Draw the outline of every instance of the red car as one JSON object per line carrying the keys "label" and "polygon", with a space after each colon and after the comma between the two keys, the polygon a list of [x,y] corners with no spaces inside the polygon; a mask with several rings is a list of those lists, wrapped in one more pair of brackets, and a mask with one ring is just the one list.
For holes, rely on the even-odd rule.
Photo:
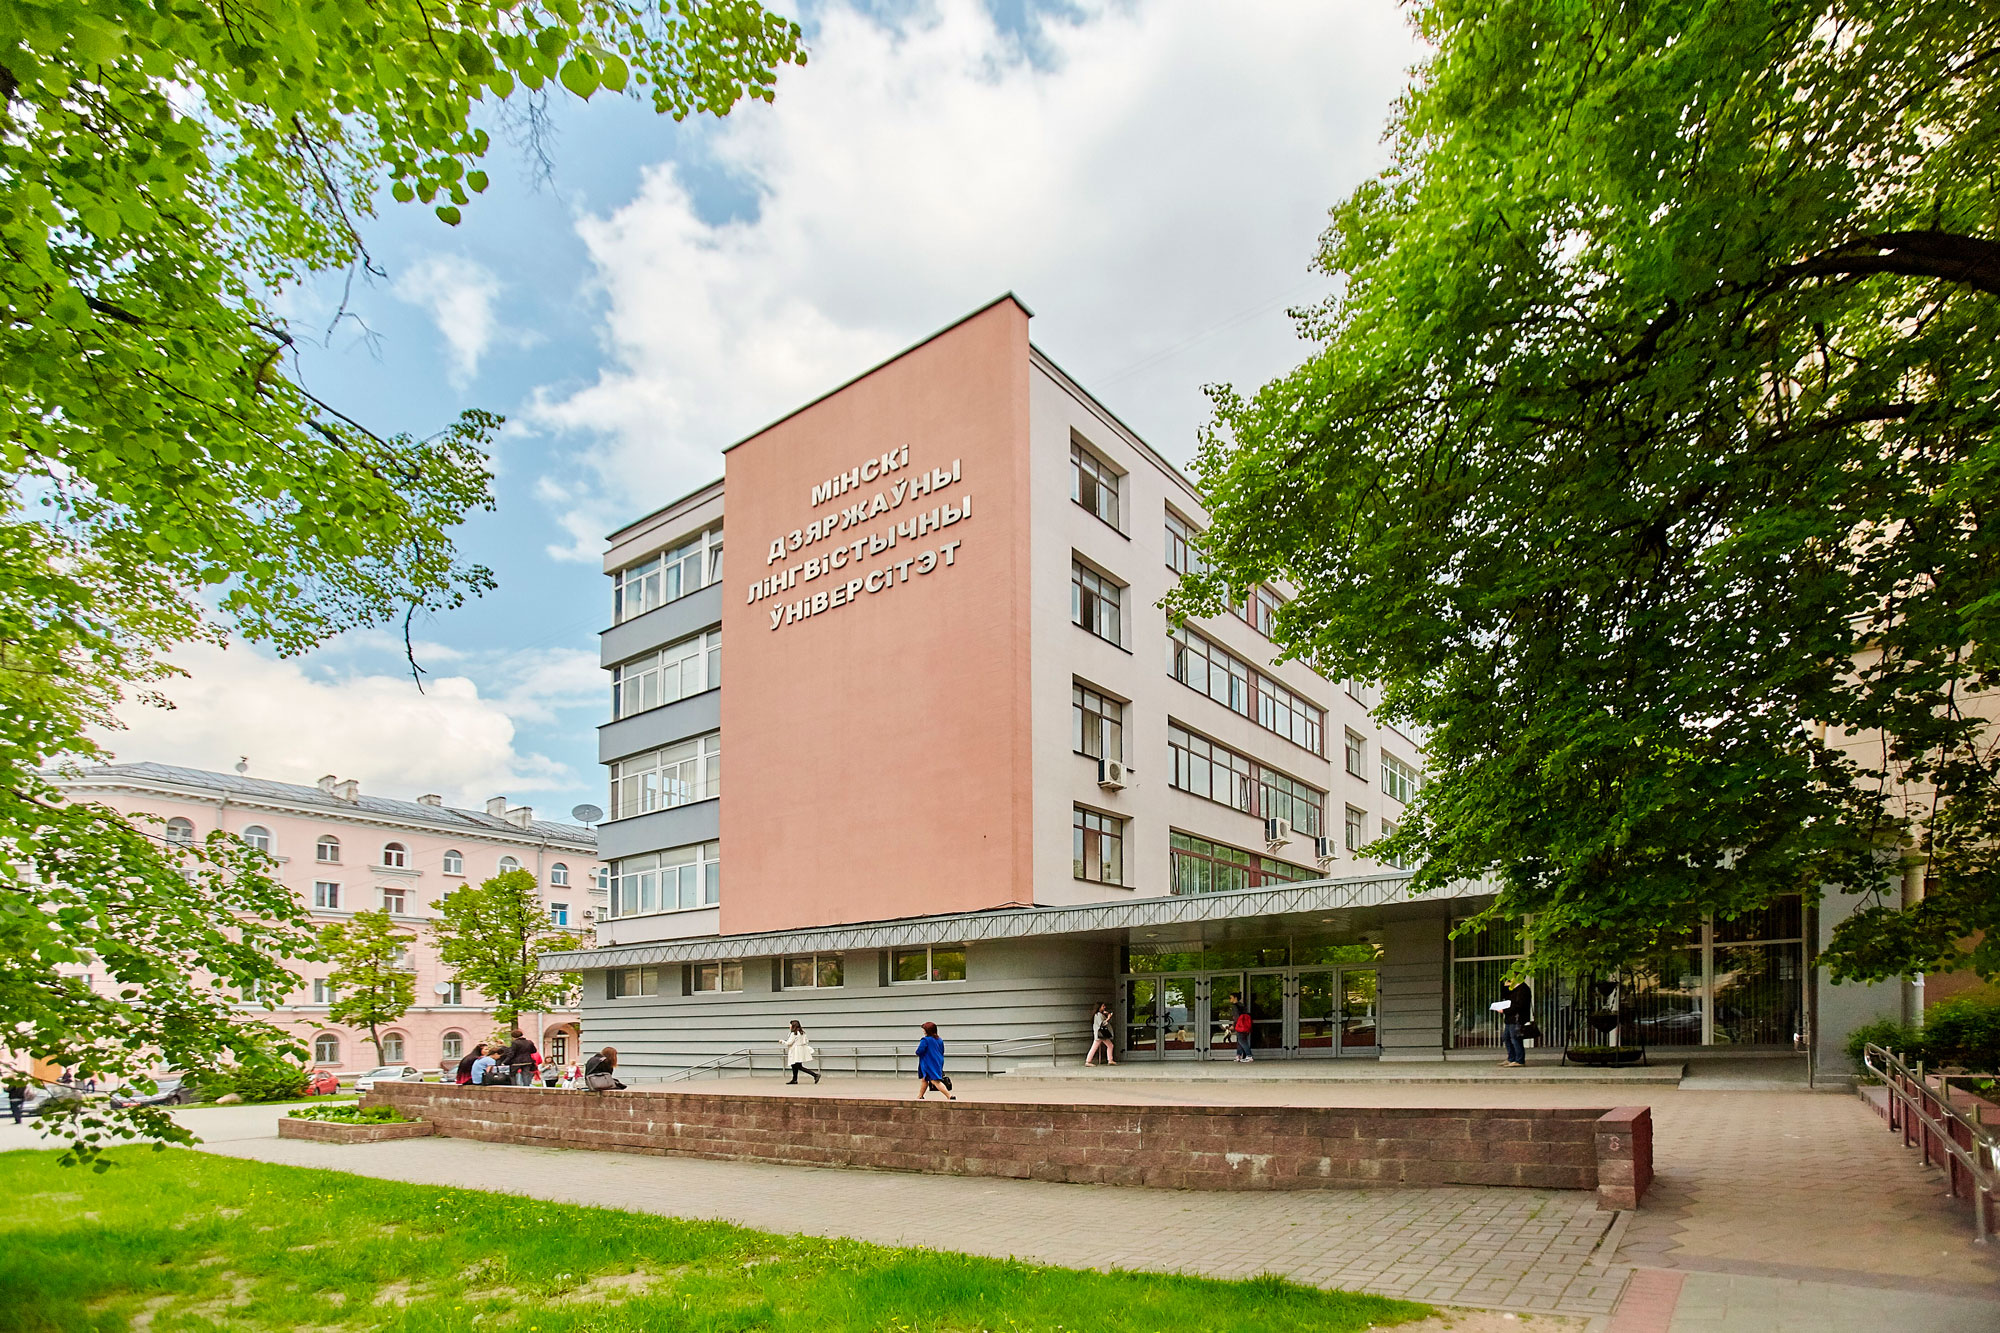
{"label": "red car", "polygon": [[314,1069],[307,1079],[306,1091],[308,1095],[332,1095],[339,1091],[339,1080],[333,1072],[323,1069]]}

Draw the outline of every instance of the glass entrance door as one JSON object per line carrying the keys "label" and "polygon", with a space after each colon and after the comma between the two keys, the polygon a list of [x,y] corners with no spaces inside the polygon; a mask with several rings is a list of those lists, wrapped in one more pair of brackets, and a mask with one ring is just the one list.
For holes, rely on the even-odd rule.
{"label": "glass entrance door", "polygon": [[1289,972],[1255,972],[1248,976],[1248,996],[1252,1022],[1251,1043],[1253,1056],[1261,1055],[1278,1056],[1289,1054],[1286,1038],[1287,983]]}
{"label": "glass entrance door", "polygon": [[1161,977],[1159,983],[1162,1053],[1187,1055],[1195,1053],[1201,1028],[1201,1010],[1196,979],[1191,977]]}
{"label": "glass entrance door", "polygon": [[1303,1057],[1372,1054],[1377,1050],[1376,1009],[1376,971],[1373,967],[1298,971],[1295,996],[1296,1018],[1294,1052]]}
{"label": "glass entrance door", "polygon": [[1373,967],[1344,969],[1340,973],[1341,1012],[1340,1017],[1340,1049],[1342,1053],[1375,1053],[1379,1048],[1377,1021],[1378,971]]}

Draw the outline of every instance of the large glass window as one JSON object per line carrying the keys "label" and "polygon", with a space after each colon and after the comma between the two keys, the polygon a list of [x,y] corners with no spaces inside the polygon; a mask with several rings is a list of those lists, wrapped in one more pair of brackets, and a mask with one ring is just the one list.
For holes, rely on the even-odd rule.
{"label": "large glass window", "polygon": [[610,818],[615,820],[713,798],[719,796],[719,731],[611,764]]}
{"label": "large glass window", "polygon": [[1415,768],[1385,751],[1381,751],[1381,785],[1384,792],[1405,805],[1414,800],[1418,787],[1418,774]]}
{"label": "large glass window", "polygon": [[1323,710],[1261,673],[1185,624],[1169,635],[1169,669],[1173,678],[1315,754],[1322,754]]}
{"label": "large glass window", "polygon": [[673,548],[614,573],[614,623],[621,623],[719,580],[722,570],[722,534],[720,528],[707,531]]}
{"label": "large glass window", "polygon": [[613,864],[610,915],[622,917],[716,906],[719,902],[719,841],[710,841],[637,857],[623,858]]}
{"label": "large glass window", "polygon": [[965,981],[967,974],[964,946],[930,946],[892,951],[890,961],[890,980],[892,984]]}
{"label": "large glass window", "polygon": [[1122,729],[1124,704],[1078,683],[1073,683],[1073,748],[1076,752],[1100,759],[1123,760]]}
{"label": "large glass window", "polygon": [[607,970],[607,999],[632,998],[657,995],[658,990],[658,970],[650,966]]}
{"label": "large glass window", "polygon": [[843,956],[836,954],[789,956],[783,960],[782,979],[784,989],[837,988],[844,986]]}
{"label": "large glass window", "polygon": [[322,910],[338,910],[340,906],[340,886],[338,882],[319,881],[314,884],[313,907]]}
{"label": "large glass window", "polygon": [[1125,821],[1114,816],[1076,807],[1073,812],[1073,849],[1074,875],[1076,879],[1112,885],[1123,885],[1123,837]]}
{"label": "large glass window", "polygon": [[1260,764],[1257,769],[1257,807],[1253,812],[1263,817],[1288,820],[1295,832],[1304,837],[1315,838],[1321,835],[1324,825],[1324,793],[1306,784]]}
{"label": "large glass window", "polygon": [[1301,836],[1318,837],[1323,824],[1323,792],[1169,721],[1170,786],[1259,817],[1286,819]]}
{"label": "large glass window", "polygon": [[1205,565],[1194,545],[1197,530],[1169,508],[1165,516],[1165,562],[1168,568],[1180,574],[1200,574],[1205,572]]}
{"label": "large glass window", "polygon": [[1122,586],[1078,561],[1072,560],[1072,622],[1109,642],[1122,647]]}
{"label": "large glass window", "polygon": [[692,990],[696,993],[717,993],[740,992],[743,988],[743,964],[739,961],[696,964],[692,966]]}
{"label": "large glass window", "polygon": [[1269,587],[1260,585],[1245,600],[1230,607],[1231,612],[1267,639],[1273,638],[1276,611],[1284,604],[1284,599]]}
{"label": "large glass window", "polygon": [[690,636],[659,650],[613,668],[613,716],[615,720],[686,698],[719,686],[720,629]]}
{"label": "large glass window", "polygon": [[1120,474],[1080,443],[1072,441],[1072,499],[1116,530],[1119,526]]}
{"label": "large glass window", "polygon": [[1178,896],[1232,891],[1319,878],[1316,871],[1176,831],[1170,835],[1170,891]]}

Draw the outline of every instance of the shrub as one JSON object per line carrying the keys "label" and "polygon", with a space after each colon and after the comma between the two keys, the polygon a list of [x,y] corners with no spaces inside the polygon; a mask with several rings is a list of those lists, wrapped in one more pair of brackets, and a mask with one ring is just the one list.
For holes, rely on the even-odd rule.
{"label": "shrub", "polygon": [[1863,1069],[1863,1047],[1870,1044],[1887,1048],[1907,1061],[1923,1060],[1927,1058],[1925,1034],[1921,1030],[1893,1020],[1880,1020],[1854,1028],[1846,1037],[1846,1052],[1857,1071]]}
{"label": "shrub", "polygon": [[308,1070],[301,1064],[283,1059],[197,1072],[189,1077],[196,1096],[201,1102],[212,1102],[233,1092],[245,1102],[268,1102],[298,1099],[306,1095]]}
{"label": "shrub", "polygon": [[1939,1066],[1956,1065],[1977,1073],[2000,1073],[2000,1004],[1967,997],[1943,1001],[1926,1009],[1923,1039],[1927,1061]]}

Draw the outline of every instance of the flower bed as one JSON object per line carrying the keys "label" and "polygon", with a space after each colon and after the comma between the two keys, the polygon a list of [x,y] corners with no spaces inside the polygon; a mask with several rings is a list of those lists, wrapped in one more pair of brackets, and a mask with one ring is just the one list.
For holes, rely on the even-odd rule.
{"label": "flower bed", "polygon": [[434,1126],[425,1121],[407,1116],[391,1106],[328,1105],[300,1107],[279,1120],[279,1137],[345,1144],[364,1143],[429,1136],[435,1133]]}

